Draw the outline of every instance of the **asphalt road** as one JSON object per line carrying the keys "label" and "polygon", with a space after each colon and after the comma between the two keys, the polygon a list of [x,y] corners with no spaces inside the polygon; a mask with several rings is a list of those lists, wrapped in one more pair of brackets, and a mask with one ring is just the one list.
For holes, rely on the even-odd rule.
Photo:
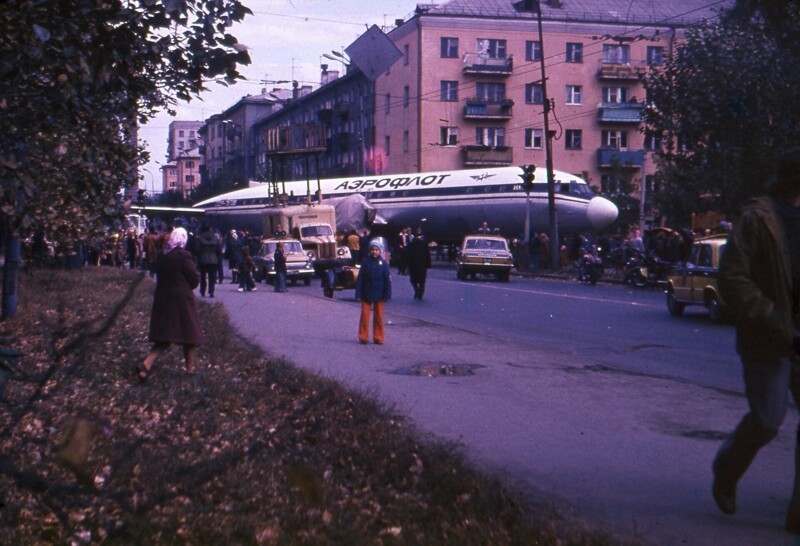
{"label": "asphalt road", "polygon": [[[730,328],[711,325],[699,312],[680,319],[668,317],[659,294],[608,286],[591,287],[557,281],[513,279],[510,284],[453,282],[448,271],[433,270],[425,301],[414,301],[406,278],[394,276],[394,299],[387,306],[387,340],[384,346],[358,344],[356,334],[359,309],[350,291],[337,293],[334,301],[323,298],[319,285],[291,287],[286,294],[276,294],[263,284],[252,294],[236,293],[234,285],[224,284],[217,289],[217,301],[225,305],[236,328],[271,354],[379,397],[397,412],[408,416],[420,430],[460,444],[473,465],[501,477],[535,501],[554,506],[562,513],[577,514],[593,526],[606,526],[653,544],[728,545],[786,545],[800,543],[782,530],[791,487],[795,418],[793,411],[778,438],[762,451],[739,487],[739,512],[733,518],[719,513],[710,494],[710,464],[723,436],[732,429],[746,410]],[[472,370],[474,375],[413,374],[409,371]],[[672,327],[680,333],[676,342],[668,342]]]}

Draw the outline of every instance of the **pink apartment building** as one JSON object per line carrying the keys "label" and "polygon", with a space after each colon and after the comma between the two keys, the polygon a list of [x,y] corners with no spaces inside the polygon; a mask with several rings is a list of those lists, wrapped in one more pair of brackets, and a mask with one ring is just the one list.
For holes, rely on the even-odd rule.
{"label": "pink apartment building", "polygon": [[629,176],[638,183],[656,169],[649,152],[661,145],[659,138],[643,134],[640,116],[646,100],[639,76],[670,56],[688,25],[717,16],[706,0],[685,0],[669,2],[614,0],[542,0],[542,40],[539,36],[536,13],[533,1],[487,0],[454,0],[441,4],[419,5],[414,16],[387,34],[403,55],[375,84],[375,152],[384,173],[443,170],[529,164],[545,168],[544,101],[540,60],[544,58],[547,97],[552,107],[549,120],[555,168],[577,174],[605,192],[614,193],[620,176]]}

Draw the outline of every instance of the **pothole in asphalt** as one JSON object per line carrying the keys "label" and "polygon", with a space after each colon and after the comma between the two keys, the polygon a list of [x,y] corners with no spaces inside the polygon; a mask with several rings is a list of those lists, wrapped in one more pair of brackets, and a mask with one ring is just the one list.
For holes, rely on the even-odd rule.
{"label": "pothole in asphalt", "polygon": [[457,377],[475,375],[476,370],[485,367],[477,364],[451,364],[439,362],[423,362],[410,367],[401,368],[394,370],[390,373],[398,375],[403,375],[425,377]]}
{"label": "pothole in asphalt", "polygon": [[695,430],[693,431],[688,431],[681,433],[681,436],[694,439],[709,440],[720,441],[724,440],[728,437],[729,433],[711,430]]}

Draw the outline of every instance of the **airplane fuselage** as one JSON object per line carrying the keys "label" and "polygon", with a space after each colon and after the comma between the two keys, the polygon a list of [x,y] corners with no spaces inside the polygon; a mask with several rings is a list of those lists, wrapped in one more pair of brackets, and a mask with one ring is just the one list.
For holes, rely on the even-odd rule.
{"label": "airplane fuselage", "polygon": [[[309,193],[321,192],[323,200],[334,200],[358,193],[364,195],[377,214],[393,227],[422,226],[431,239],[458,240],[463,234],[475,231],[484,221],[507,237],[519,237],[524,231],[526,207],[530,206],[530,223],[532,232],[548,231],[549,227],[549,209],[545,172],[537,171],[529,198],[522,189],[521,168],[505,167],[428,173],[368,176],[306,182],[302,181],[278,183],[279,192],[289,196],[289,202],[300,202]],[[617,218],[617,209],[611,202],[595,195],[585,181],[567,173],[555,171],[555,202],[560,233],[584,232],[606,228]],[[274,190],[272,184],[263,184],[214,197],[196,205],[223,228],[240,228],[260,231],[260,212],[274,203]]]}

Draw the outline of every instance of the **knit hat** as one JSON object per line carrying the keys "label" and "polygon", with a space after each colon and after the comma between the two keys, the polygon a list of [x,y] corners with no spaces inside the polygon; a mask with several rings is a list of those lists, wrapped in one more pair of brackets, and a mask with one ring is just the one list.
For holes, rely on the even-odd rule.
{"label": "knit hat", "polygon": [[378,248],[380,252],[384,252],[384,248],[382,243],[380,239],[373,239],[369,244],[369,248],[376,247]]}

